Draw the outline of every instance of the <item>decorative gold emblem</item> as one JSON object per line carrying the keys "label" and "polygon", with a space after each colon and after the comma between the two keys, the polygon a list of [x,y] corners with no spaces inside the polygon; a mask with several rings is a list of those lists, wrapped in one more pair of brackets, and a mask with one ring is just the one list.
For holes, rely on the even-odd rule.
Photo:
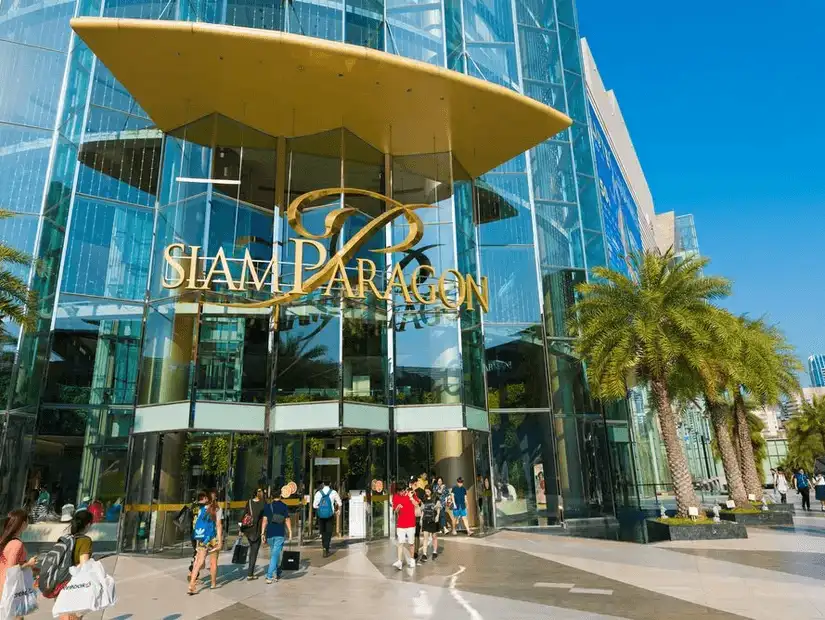
{"label": "decorative gold emblem", "polygon": [[[411,250],[424,236],[424,225],[416,210],[434,207],[428,204],[404,204],[376,192],[353,188],[326,188],[305,193],[292,201],[287,210],[287,222],[301,238],[290,239],[294,245],[294,279],[291,289],[281,292],[277,258],[270,259],[261,273],[247,248],[242,260],[227,258],[222,247],[214,257],[199,256],[200,246],[190,246],[188,254],[183,243],[172,243],[164,249],[164,259],[173,275],[163,274],[162,285],[166,289],[209,290],[214,283],[225,284],[229,291],[262,290],[266,284],[276,295],[265,301],[220,303],[225,306],[251,308],[266,308],[293,301],[325,286],[323,296],[330,296],[337,284],[346,298],[365,299],[368,291],[381,300],[389,300],[394,290],[399,290],[407,304],[418,303],[429,305],[440,302],[449,309],[458,309],[463,304],[472,311],[476,302],[483,312],[489,311],[488,281],[484,276],[477,281],[471,274],[462,274],[450,268],[436,278],[435,270],[428,264],[419,265],[413,272],[410,284],[406,282],[402,263],[395,263],[384,290],[380,290],[374,281],[379,269],[371,259],[356,258],[357,277],[352,278],[347,273],[347,264],[368,239],[400,216],[406,219],[409,230],[404,240],[388,247],[370,250],[382,254]],[[327,249],[317,240],[338,238],[347,219],[359,211],[350,207],[335,210],[326,215],[323,234],[315,234],[304,228],[301,211],[308,205],[321,198],[338,195],[359,195],[379,200],[387,204],[387,209],[364,226],[333,255],[327,261]],[[317,262],[305,264],[306,246],[311,246],[318,254]],[[242,263],[240,277],[234,278],[229,264],[231,260]],[[199,277],[201,260],[204,264],[205,277]],[[304,269],[314,273],[304,280]]]}

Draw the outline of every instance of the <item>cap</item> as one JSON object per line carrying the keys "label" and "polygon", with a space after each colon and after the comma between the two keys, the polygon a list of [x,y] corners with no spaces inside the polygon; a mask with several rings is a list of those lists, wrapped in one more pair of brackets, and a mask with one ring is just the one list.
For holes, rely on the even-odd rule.
{"label": "cap", "polygon": [[461,483],[465,482],[464,481],[463,477],[458,477],[457,480],[457,482]]}
{"label": "cap", "polygon": [[62,507],[60,521],[65,523],[71,521],[74,515],[75,511],[75,506],[72,504],[67,504]]}

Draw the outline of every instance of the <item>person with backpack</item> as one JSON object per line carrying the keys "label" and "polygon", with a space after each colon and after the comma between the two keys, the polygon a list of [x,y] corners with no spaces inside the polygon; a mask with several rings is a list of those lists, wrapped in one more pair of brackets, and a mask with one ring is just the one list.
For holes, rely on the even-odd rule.
{"label": "person with backpack", "polygon": [[266,584],[273,584],[273,579],[280,580],[281,574],[280,562],[286,536],[291,540],[292,534],[289,510],[287,506],[281,499],[281,492],[275,489],[272,501],[263,508],[260,536],[264,538],[265,542],[270,547],[270,562],[266,574]]}
{"label": "person with backpack", "polygon": [[189,537],[192,548],[192,557],[188,568],[187,579],[191,579],[191,575],[197,555],[197,541],[194,537],[194,524],[199,512],[200,507],[208,503],[208,495],[204,490],[198,493],[196,501],[192,503],[184,505],[174,519],[175,526],[183,533]]}
{"label": "person with backpack", "polygon": [[[46,553],[40,565],[40,573],[38,579],[38,587],[44,597],[54,600],[71,579],[71,568],[75,566],[81,566],[92,558],[93,544],[87,533],[93,522],[93,515],[88,510],[80,510],[75,513],[70,521],[69,534],[62,536],[50,551]],[[77,620],[81,618],[75,614],[62,614],[59,620]]]}
{"label": "person with backpack", "polygon": [[323,481],[319,490],[315,493],[313,501],[313,508],[318,519],[320,531],[322,539],[323,557],[327,558],[330,554],[331,539],[335,525],[336,517],[336,512],[342,505],[342,501],[338,493],[330,487],[328,481]]}
{"label": "person with backpack", "polygon": [[197,547],[195,560],[190,576],[188,591],[189,596],[197,594],[196,585],[200,571],[209,559],[209,563],[211,582],[211,589],[217,589],[218,556],[223,544],[222,512],[216,500],[216,495],[210,494],[206,503],[200,506],[196,516],[193,531],[193,536]]}
{"label": "person with backpack", "polygon": [[440,499],[433,492],[432,488],[427,488],[424,492],[425,494],[421,509],[420,527],[422,534],[422,542],[418,554],[418,563],[426,563],[428,556],[428,548],[432,543],[432,560],[435,561],[438,556],[438,533],[440,529],[441,506]]}
{"label": "person with backpack", "polygon": [[37,557],[27,558],[26,550],[20,538],[28,523],[28,516],[26,511],[17,509],[9,513],[0,539],[0,598],[2,598],[3,589],[5,585],[7,569],[16,566],[23,568],[32,568],[36,562]]}
{"label": "person with backpack", "polygon": [[264,492],[262,488],[257,488],[254,496],[248,501],[246,509],[240,525],[240,530],[246,537],[249,544],[249,560],[247,580],[254,580],[258,578],[255,574],[256,563],[261,544],[262,536],[262,529],[261,524],[265,507],[265,503],[263,502]]}
{"label": "person with backpack", "polygon": [[810,502],[810,481],[803,468],[800,468],[798,472],[794,474],[794,487],[801,496],[802,500],[802,509],[805,511],[811,511]]}

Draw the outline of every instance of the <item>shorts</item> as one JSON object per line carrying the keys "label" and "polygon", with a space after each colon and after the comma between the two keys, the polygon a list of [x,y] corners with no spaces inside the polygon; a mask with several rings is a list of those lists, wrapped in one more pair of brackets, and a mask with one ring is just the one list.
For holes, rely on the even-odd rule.
{"label": "shorts", "polygon": [[396,528],[396,533],[398,544],[414,544],[415,538],[415,527],[410,527],[408,528]]}
{"label": "shorts", "polygon": [[467,517],[467,509],[466,507],[460,508],[457,507],[453,509],[453,516],[457,518],[466,517]]}
{"label": "shorts", "polygon": [[205,550],[208,555],[219,551],[218,543],[216,539],[204,542],[202,541],[197,541],[197,551]]}

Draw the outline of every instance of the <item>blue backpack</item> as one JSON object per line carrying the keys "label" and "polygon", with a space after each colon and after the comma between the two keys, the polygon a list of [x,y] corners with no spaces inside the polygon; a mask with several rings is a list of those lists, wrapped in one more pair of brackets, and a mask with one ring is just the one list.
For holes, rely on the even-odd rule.
{"label": "blue backpack", "polygon": [[206,506],[202,506],[199,512],[194,525],[193,538],[197,541],[206,543],[212,540],[216,537],[216,523],[211,517]]}
{"label": "blue backpack", "polygon": [[331,518],[334,514],[333,506],[331,498],[331,490],[325,493],[322,489],[321,493],[321,497],[317,511],[318,518],[325,519]]}

